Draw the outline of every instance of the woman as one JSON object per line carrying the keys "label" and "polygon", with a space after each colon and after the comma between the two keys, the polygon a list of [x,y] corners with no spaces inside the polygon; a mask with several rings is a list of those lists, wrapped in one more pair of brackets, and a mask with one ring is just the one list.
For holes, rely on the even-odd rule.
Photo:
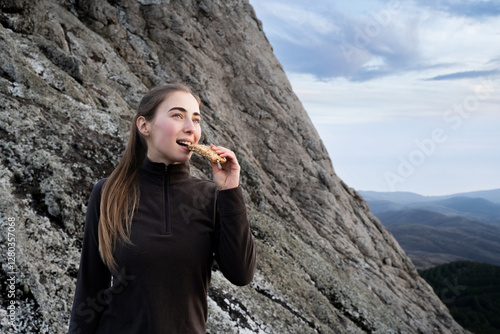
{"label": "woman", "polygon": [[212,163],[213,182],[192,177],[189,173],[189,162],[192,152],[186,147],[187,143],[197,143],[201,135],[200,100],[184,85],[172,84],[154,88],[143,97],[132,125],[126,150],[121,161],[108,179],[99,181],[93,189],[88,205],[81,259],[69,329],[69,333],[204,333],[207,316],[207,293],[210,281],[212,264],[215,259],[225,277],[235,285],[247,285],[252,280],[255,266],[255,252],[239,181],[240,167],[234,153],[226,148],[212,145],[212,149],[227,160],[219,170],[217,163]]}

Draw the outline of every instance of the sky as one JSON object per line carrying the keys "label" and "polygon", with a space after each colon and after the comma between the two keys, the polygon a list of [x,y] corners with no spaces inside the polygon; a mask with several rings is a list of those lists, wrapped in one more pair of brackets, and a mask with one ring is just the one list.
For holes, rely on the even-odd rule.
{"label": "sky", "polygon": [[293,88],[309,115],[330,155],[336,174],[349,186],[358,190],[385,191],[405,191],[431,196],[500,188],[500,1],[474,0],[422,0],[418,1],[384,0],[250,0],[276,56],[282,65]]}

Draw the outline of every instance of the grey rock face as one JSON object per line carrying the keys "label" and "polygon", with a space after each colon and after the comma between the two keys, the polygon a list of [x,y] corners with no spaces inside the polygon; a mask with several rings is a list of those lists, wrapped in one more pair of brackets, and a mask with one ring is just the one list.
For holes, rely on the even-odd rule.
{"label": "grey rock face", "polygon": [[[363,199],[336,176],[324,146],[274,55],[251,6],[244,0],[181,1],[16,0],[0,2],[0,218],[1,281],[3,285],[10,276],[8,253],[9,223],[14,222],[15,248],[16,323],[20,333],[66,333],[78,268],[86,205],[93,183],[108,175],[121,156],[128,133],[129,122],[142,95],[152,86],[167,82],[180,81],[192,86],[200,95],[204,104],[203,141],[227,146],[235,151],[242,167],[242,181],[258,253],[258,270],[253,283],[243,288],[231,286],[215,269],[209,297],[209,333],[464,333],[416,270],[394,239],[369,211]],[[11,299],[4,288],[0,295],[0,330],[4,333],[14,332],[8,324]],[[197,175],[211,177],[206,161],[193,157],[192,166]]]}

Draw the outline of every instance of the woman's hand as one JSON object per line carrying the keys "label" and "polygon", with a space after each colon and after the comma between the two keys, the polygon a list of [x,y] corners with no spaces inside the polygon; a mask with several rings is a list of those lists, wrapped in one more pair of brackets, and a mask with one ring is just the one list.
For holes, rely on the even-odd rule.
{"label": "woman's hand", "polygon": [[212,150],[213,150],[222,157],[226,158],[227,161],[225,163],[221,163],[221,168],[220,170],[217,163],[212,163],[213,175],[213,179],[217,186],[217,190],[222,190],[234,188],[239,186],[240,171],[240,167],[236,157],[234,153],[228,149],[221,146],[216,146],[212,144],[210,146]]}

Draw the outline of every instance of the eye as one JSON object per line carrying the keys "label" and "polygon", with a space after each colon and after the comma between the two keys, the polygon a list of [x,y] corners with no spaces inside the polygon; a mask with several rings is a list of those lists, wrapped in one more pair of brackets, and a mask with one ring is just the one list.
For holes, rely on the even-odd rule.
{"label": "eye", "polygon": [[198,119],[194,119],[193,122],[199,124],[201,123],[201,119],[197,118]]}
{"label": "eye", "polygon": [[172,116],[172,117],[181,119],[182,117],[182,115],[180,114],[175,114],[173,115]]}

